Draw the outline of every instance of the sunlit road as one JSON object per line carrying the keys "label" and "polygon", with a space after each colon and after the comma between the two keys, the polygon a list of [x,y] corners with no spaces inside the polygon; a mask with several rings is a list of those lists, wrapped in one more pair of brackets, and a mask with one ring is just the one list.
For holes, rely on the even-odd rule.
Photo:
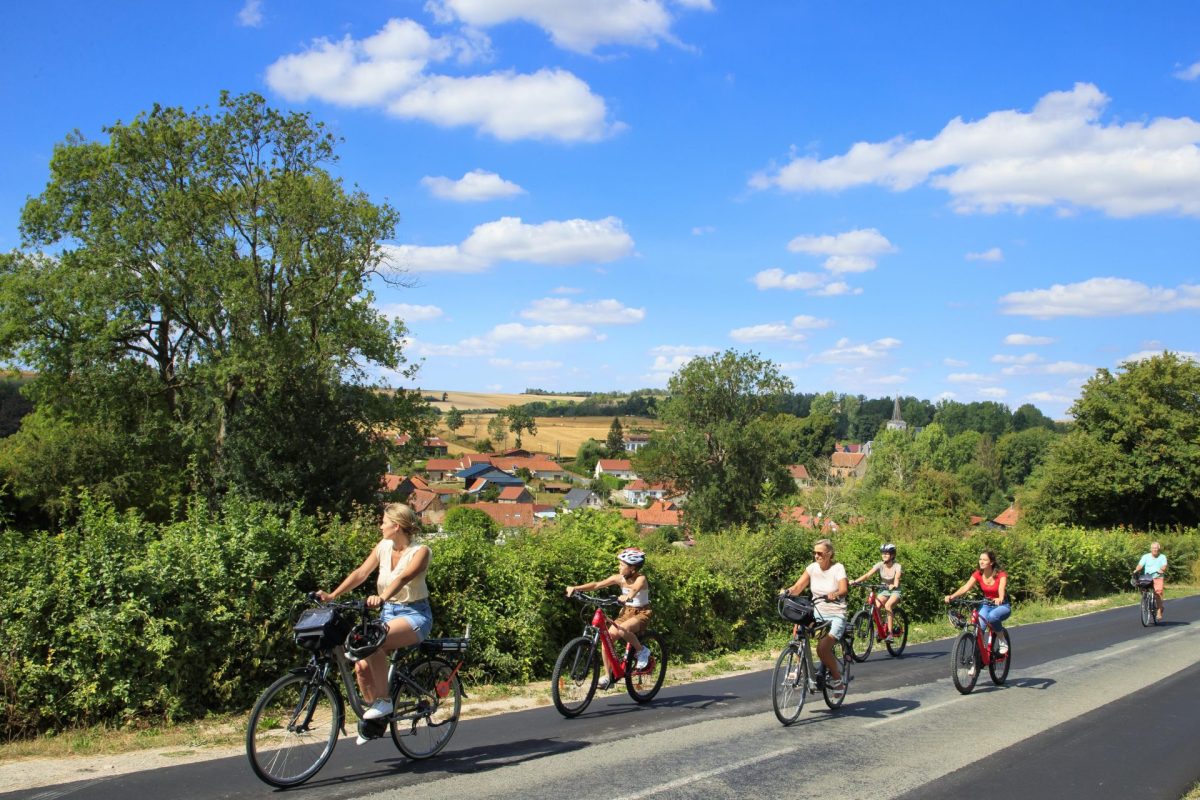
{"label": "sunlit road", "polygon": [[[622,691],[600,696],[580,719],[566,720],[547,708],[463,722],[445,752],[419,765],[403,759],[386,738],[360,748],[343,739],[325,770],[288,796],[315,798],[476,798],[795,797],[798,787],[811,787],[813,795],[849,798],[954,798],[998,792],[1016,798],[1179,798],[1200,775],[1200,596],[1169,601],[1166,626],[1143,629],[1134,607],[1012,629],[1013,667],[1006,686],[993,688],[985,673],[971,696],[958,695],[949,680],[949,640],[910,647],[901,660],[877,653],[856,669],[844,708],[829,713],[819,697],[810,697],[797,724],[783,729],[770,711],[770,674],[763,672],[668,688],[649,707],[637,707]],[[245,798],[275,794],[253,776],[243,758],[232,758],[8,794],[1,797],[142,800],[153,798]]]}

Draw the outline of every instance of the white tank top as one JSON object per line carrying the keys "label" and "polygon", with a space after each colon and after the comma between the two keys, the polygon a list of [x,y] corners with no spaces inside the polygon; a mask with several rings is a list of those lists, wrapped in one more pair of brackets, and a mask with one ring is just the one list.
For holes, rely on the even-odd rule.
{"label": "white tank top", "polygon": [[[422,546],[411,544],[404,551],[394,569],[391,567],[393,559],[394,547],[392,540],[385,537],[378,545],[379,567],[377,582],[377,594],[382,596],[394,579],[406,569],[414,556]],[[425,579],[425,572],[423,571],[404,586],[393,596],[386,601],[393,603],[410,603],[428,598],[429,594]]]}
{"label": "white tank top", "polygon": [[[625,597],[627,607],[640,608],[650,606],[650,600],[648,582],[642,589],[635,594]],[[626,586],[622,593],[624,595],[629,591]]]}

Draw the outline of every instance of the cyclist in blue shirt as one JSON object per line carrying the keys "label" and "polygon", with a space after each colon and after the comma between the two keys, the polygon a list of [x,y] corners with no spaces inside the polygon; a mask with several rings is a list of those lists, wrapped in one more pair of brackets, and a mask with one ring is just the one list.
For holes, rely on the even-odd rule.
{"label": "cyclist in blue shirt", "polygon": [[1167,557],[1161,553],[1161,546],[1159,542],[1155,541],[1150,544],[1150,552],[1143,555],[1133,573],[1142,572],[1145,576],[1153,579],[1153,588],[1157,603],[1157,618],[1160,622],[1163,618],[1163,593],[1164,579],[1167,569]]}

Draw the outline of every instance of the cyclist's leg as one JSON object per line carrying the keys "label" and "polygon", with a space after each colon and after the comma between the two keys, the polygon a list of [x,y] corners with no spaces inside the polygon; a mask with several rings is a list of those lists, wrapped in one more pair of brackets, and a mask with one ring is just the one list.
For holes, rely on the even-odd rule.
{"label": "cyclist's leg", "polygon": [[1002,604],[990,608],[989,621],[994,630],[1002,630],[1004,627],[1002,623],[1011,615],[1011,606],[1006,602]]}
{"label": "cyclist's leg", "polygon": [[382,647],[355,665],[360,689],[367,703],[388,697],[387,677],[388,671],[387,657],[391,651],[418,644],[428,636],[432,626],[432,620],[428,610],[428,603],[424,601],[410,605],[387,604],[381,617],[388,627],[388,634]]}
{"label": "cyclist's leg", "polygon": [[1161,576],[1153,579],[1153,585],[1156,603],[1157,613],[1157,619],[1160,620],[1163,618],[1163,602],[1164,580]]}
{"label": "cyclist's leg", "polygon": [[900,594],[891,594],[886,600],[884,607],[886,614],[886,625],[889,636],[892,631],[894,623],[894,618],[893,611],[900,599]]}
{"label": "cyclist's leg", "polygon": [[827,620],[831,622],[830,630],[817,645],[818,658],[826,668],[834,681],[841,681],[841,675],[840,665],[832,653],[834,645],[844,632],[845,626],[845,616],[834,616],[824,617],[818,613],[815,618],[820,621]]}

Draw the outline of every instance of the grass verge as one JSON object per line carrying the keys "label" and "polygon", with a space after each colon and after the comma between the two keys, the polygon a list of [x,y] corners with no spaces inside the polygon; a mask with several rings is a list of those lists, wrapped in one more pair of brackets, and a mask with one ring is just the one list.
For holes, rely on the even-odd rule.
{"label": "grass verge", "polygon": [[[127,728],[103,726],[76,729],[0,745],[0,761],[108,755],[155,749],[165,756],[194,754],[198,750],[239,746],[245,734],[245,714],[217,716],[189,723],[154,725]],[[781,622],[778,635],[763,644],[702,662],[669,666],[666,684],[671,685],[713,678],[738,672],[769,668],[788,635],[787,625]],[[549,681],[539,681],[527,684],[471,685],[463,709],[464,719],[550,704]],[[1017,605],[1007,625],[1011,626],[1065,618],[1112,608],[1135,605],[1138,599],[1131,591],[1086,600],[1026,602]],[[908,643],[913,644],[951,637],[955,632],[945,617],[938,620],[915,623],[910,626]],[[1167,600],[1200,593],[1200,586],[1169,586],[1166,591]],[[1185,800],[1200,800],[1199,784],[1186,796]],[[619,681],[611,691],[624,691],[624,684]]]}

